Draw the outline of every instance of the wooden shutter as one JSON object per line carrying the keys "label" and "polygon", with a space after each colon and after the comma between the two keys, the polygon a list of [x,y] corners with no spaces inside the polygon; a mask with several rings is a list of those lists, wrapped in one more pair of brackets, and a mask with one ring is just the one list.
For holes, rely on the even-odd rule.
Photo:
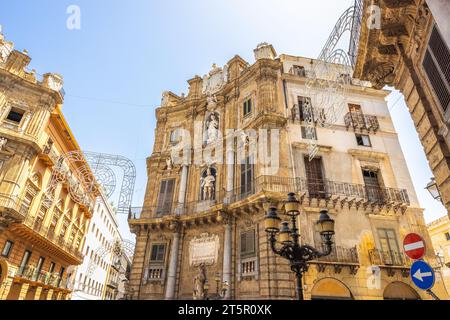
{"label": "wooden shutter", "polygon": [[254,168],[254,164],[250,163],[252,162],[252,157],[247,157],[244,164],[241,164],[241,193],[244,194],[248,193],[253,192]]}
{"label": "wooden shutter", "polygon": [[376,171],[368,170],[363,170],[363,177],[367,194],[367,197],[369,201],[373,202],[377,202],[382,201],[383,197],[382,196],[382,190],[381,190],[378,178],[378,174]]}
{"label": "wooden shutter", "polygon": [[305,157],[304,160],[309,193],[310,197],[315,198],[325,198],[325,187],[322,170],[322,158],[316,158],[309,161],[309,157]]}
{"label": "wooden shutter", "polygon": [[251,230],[241,233],[241,256],[246,257],[252,256],[256,253],[255,246],[255,230]]}
{"label": "wooden shutter", "polygon": [[444,112],[446,112],[450,103],[450,53],[449,49],[443,40],[436,26],[434,26],[423,61],[423,67],[430,83],[439,101]]}
{"label": "wooden shutter", "polygon": [[164,261],[165,253],[165,245],[163,244],[155,244],[152,246],[152,250],[150,260],[153,262],[162,262]]}
{"label": "wooden shutter", "polygon": [[166,180],[162,180],[161,182],[159,196],[158,195],[157,215],[164,215],[169,214],[171,213],[173,197],[174,191],[175,179],[170,179]]}

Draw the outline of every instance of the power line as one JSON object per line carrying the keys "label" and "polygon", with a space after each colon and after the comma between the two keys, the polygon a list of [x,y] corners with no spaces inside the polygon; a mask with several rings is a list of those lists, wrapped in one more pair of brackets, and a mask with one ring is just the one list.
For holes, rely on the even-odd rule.
{"label": "power line", "polygon": [[403,97],[402,94],[399,94],[399,96],[392,106],[389,108],[390,113],[391,112],[399,101],[401,101],[399,100]]}
{"label": "power line", "polygon": [[106,103],[116,104],[130,106],[144,108],[151,108],[151,106],[149,105],[143,105],[130,103],[118,101],[104,99],[100,98],[90,97],[81,96],[66,94],[67,98],[68,97],[79,99],[95,101]]}

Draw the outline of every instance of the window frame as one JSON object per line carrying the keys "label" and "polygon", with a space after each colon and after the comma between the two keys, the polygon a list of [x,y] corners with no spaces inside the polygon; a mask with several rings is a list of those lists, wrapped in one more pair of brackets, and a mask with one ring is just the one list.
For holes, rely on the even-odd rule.
{"label": "window frame", "polygon": [[[13,106],[11,106],[8,112],[8,113],[4,119],[4,121],[17,126],[20,126],[24,118],[25,118],[26,110]],[[21,116],[19,121],[13,120],[14,119],[9,119],[9,116],[12,114],[10,113],[15,113],[20,115]]]}
{"label": "window frame", "polygon": [[[256,231],[253,227],[252,229],[249,229],[241,231],[240,236],[240,249],[239,253],[242,260],[243,259],[252,258],[256,256],[257,252],[256,245]],[[245,235],[245,246],[247,246],[247,235],[251,233],[252,234],[253,240],[252,250],[248,250],[246,247],[246,251],[243,251],[243,240]]]}
{"label": "window frame", "polygon": [[253,101],[252,97],[249,97],[245,99],[243,103],[243,117],[245,118],[249,116],[253,113]]}
{"label": "window frame", "polygon": [[[9,254],[10,255],[14,245],[14,242],[10,240],[6,240],[6,241],[3,247],[2,251],[0,255],[5,258],[9,258]],[[9,245],[8,249],[6,254],[5,251],[8,245]]]}
{"label": "window frame", "polygon": [[[166,259],[167,248],[167,244],[165,243],[153,243],[151,246],[150,251],[150,255],[149,260],[150,264],[164,264]],[[157,252],[156,253],[156,259],[153,259],[154,248],[158,248]],[[161,247],[163,248],[162,257],[163,258],[159,259],[158,258],[161,253],[159,250]]]}
{"label": "window frame", "polygon": [[[370,137],[370,135],[355,133],[355,135],[356,141],[358,146],[367,147],[371,148],[372,147],[372,143]],[[368,143],[368,145],[364,144],[364,137],[367,137]],[[358,138],[361,138],[362,144],[360,144]]]}

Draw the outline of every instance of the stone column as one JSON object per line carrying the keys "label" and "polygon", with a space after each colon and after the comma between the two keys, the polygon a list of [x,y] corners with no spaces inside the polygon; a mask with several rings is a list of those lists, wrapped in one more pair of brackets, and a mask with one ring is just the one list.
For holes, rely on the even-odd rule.
{"label": "stone column", "polygon": [[167,300],[171,300],[175,298],[175,289],[177,272],[178,262],[178,258],[180,239],[180,231],[178,227],[175,233],[174,232],[171,248],[167,280],[165,298]]}
{"label": "stone column", "polygon": [[234,155],[234,150],[227,150],[227,160],[226,158],[227,164],[227,175],[226,182],[227,180],[226,186],[227,194],[226,198],[229,199],[232,197],[232,193],[234,188],[234,171],[235,167],[234,162],[235,162]]}
{"label": "stone column", "polygon": [[12,285],[13,284],[13,280],[9,278],[8,278],[2,283],[0,283],[0,300],[5,300],[9,293]]}
{"label": "stone column", "polygon": [[52,300],[52,298],[54,291],[53,289],[49,289],[47,293],[46,300]]}
{"label": "stone column", "polygon": [[40,298],[42,291],[43,288],[41,287],[37,287],[35,292],[34,299],[35,300],[40,300]]}
{"label": "stone column", "polygon": [[188,165],[183,164],[182,168],[179,192],[178,199],[178,203],[177,214],[183,214],[184,212],[184,206],[185,202],[187,185],[188,175],[188,169],[189,169]]}
{"label": "stone column", "polygon": [[231,297],[232,273],[231,275],[232,265],[232,230],[231,219],[226,218],[224,222],[224,245],[223,268],[223,281],[228,283],[228,289],[225,296],[225,299],[230,299]]}
{"label": "stone column", "polygon": [[22,285],[18,299],[19,300],[25,300],[30,285],[26,283],[22,284]]}

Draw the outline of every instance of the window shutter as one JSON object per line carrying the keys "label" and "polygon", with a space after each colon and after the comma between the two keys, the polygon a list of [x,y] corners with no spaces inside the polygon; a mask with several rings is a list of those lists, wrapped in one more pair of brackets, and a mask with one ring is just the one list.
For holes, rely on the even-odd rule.
{"label": "window shutter", "polygon": [[253,255],[256,253],[255,246],[255,230],[251,230],[241,233],[241,256],[246,257]]}
{"label": "window shutter", "polygon": [[436,26],[434,26],[428,45],[423,62],[423,67],[430,83],[439,101],[444,112],[446,112],[450,103],[450,52],[447,46],[443,40]]}
{"label": "window shutter", "polygon": [[162,215],[169,214],[171,211],[173,196],[174,191],[175,179],[168,179],[170,180],[165,180],[161,181],[160,192],[158,197],[157,214]]}

